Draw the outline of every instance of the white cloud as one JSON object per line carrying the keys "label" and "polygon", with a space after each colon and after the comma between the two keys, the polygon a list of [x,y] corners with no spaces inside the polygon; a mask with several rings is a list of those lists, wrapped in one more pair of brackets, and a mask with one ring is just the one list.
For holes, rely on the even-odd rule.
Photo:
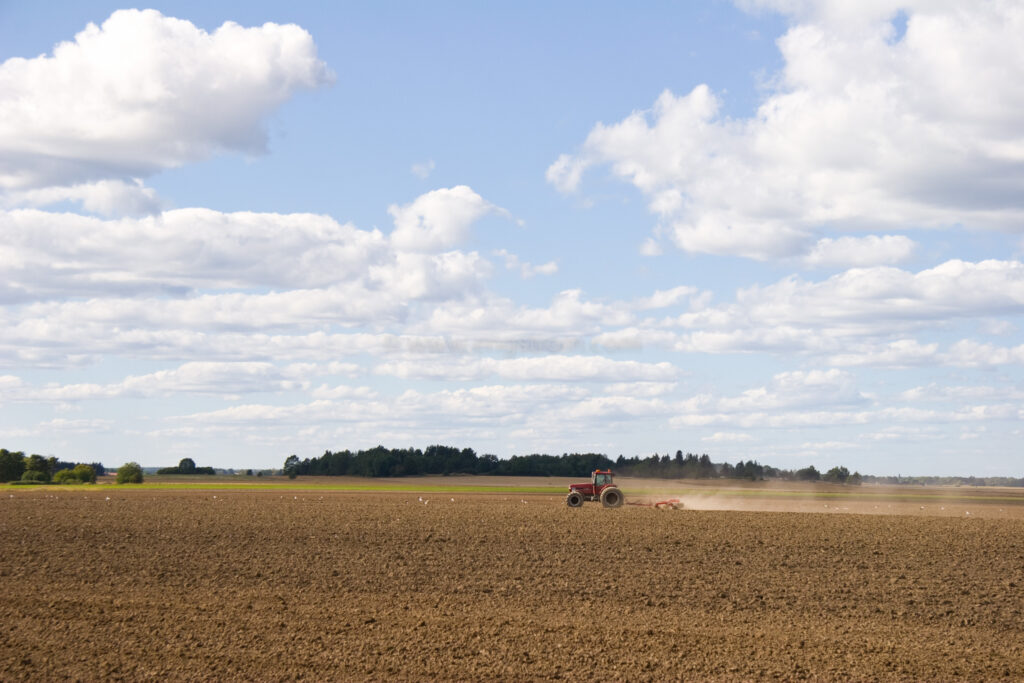
{"label": "white cloud", "polygon": [[764,411],[802,407],[812,408],[824,406],[847,406],[867,403],[866,397],[857,390],[853,376],[836,369],[824,371],[792,371],[776,374],[768,386],[748,390],[736,397],[720,399],[717,404],[719,410],[726,412],[741,412]]}
{"label": "white cloud", "polygon": [[[311,378],[322,370],[334,375],[330,366],[321,367],[314,364],[296,364],[280,367],[268,362],[229,362],[195,361],[185,363],[176,368],[157,371],[149,374],[129,376],[119,382],[106,384],[85,383],[73,384],[49,384],[39,387],[32,387],[20,380],[6,385],[0,376],[0,395],[20,402],[70,402],[127,397],[146,397],[200,394],[225,397],[234,397],[243,394],[310,390]],[[344,366],[332,368],[343,371]],[[361,392],[353,388],[353,394]]]}
{"label": "white cloud", "polygon": [[33,291],[43,294],[72,292],[83,294],[202,288],[220,289],[264,287],[311,288],[366,279],[369,266],[392,264],[396,258],[380,231],[364,231],[322,215],[298,214],[224,213],[206,209],[180,209],[138,219],[103,220],[79,215],[31,210],[0,211],[0,263],[10,275],[7,283],[29,297]]}
{"label": "white cloud", "polygon": [[[163,16],[155,10],[121,10],[113,13],[100,27],[90,23],[74,40],[56,45],[52,55],[28,59],[12,58],[0,64],[0,188],[10,190],[87,185],[104,180],[127,180],[202,159],[222,150],[261,153],[267,143],[262,120],[298,90],[327,84],[333,76],[318,58],[312,36],[297,25],[266,24],[248,29],[229,21],[210,34],[187,21]],[[101,203],[93,189],[90,201]]]}
{"label": "white cloud", "polygon": [[677,344],[679,337],[676,333],[664,330],[634,326],[630,326],[621,329],[595,334],[592,340],[597,347],[612,350],[622,351],[627,350],[638,350],[647,347],[660,347],[671,348]]}
{"label": "white cloud", "polygon": [[717,432],[709,436],[702,437],[702,441],[713,443],[730,443],[747,442],[753,440],[752,436],[746,433],[724,432]]}
{"label": "white cloud", "polygon": [[511,253],[504,249],[499,249],[494,252],[494,254],[501,257],[504,261],[506,269],[511,270],[518,270],[521,276],[525,279],[531,278],[536,275],[552,275],[558,272],[558,262],[552,261],[539,265],[533,265],[532,263],[521,261],[517,255]]}
{"label": "white cloud", "polygon": [[840,273],[820,282],[808,282],[793,276],[767,286],[759,286],[738,290],[735,303],[683,314],[674,319],[675,324],[707,333],[718,332],[731,340],[750,332],[785,331],[795,340],[802,334],[812,333],[816,336],[885,336],[906,329],[947,324],[955,319],[984,319],[992,316],[1024,312],[1024,264],[1017,261],[990,260],[977,263],[952,260],[916,273],[890,267],[857,268]]}
{"label": "white cloud", "polygon": [[425,162],[415,163],[411,166],[411,172],[416,176],[422,179],[427,179],[435,168],[435,163],[432,159]]}
{"label": "white cloud", "polygon": [[678,286],[668,290],[657,290],[649,297],[641,299],[637,303],[637,307],[644,310],[665,308],[676,306],[682,301],[692,297],[699,291],[695,288],[690,286]]}
{"label": "white cloud", "polygon": [[845,352],[831,356],[830,361],[833,365],[845,367],[866,366],[901,368],[935,364],[938,358],[938,343],[923,344],[914,339],[902,339],[883,345],[864,348],[849,348]]}
{"label": "white cloud", "polygon": [[[798,22],[777,42],[786,64],[756,115],[743,120],[721,116],[721,102],[705,84],[686,94],[662,93],[650,112],[635,112],[614,125],[597,124],[575,155],[562,155],[548,170],[548,180],[563,192],[575,190],[586,167],[608,164],[614,174],[638,187],[676,245],[685,251],[737,255],[758,259],[803,256],[825,262],[836,256],[835,243],[820,243],[820,231],[968,225],[1019,230],[1024,221],[1024,128],[1019,112],[1024,104],[1024,48],[1017,38],[1024,30],[1024,9],[1014,3],[870,3],[759,3],[788,11]],[[889,260],[905,255],[908,244],[892,240],[882,245]],[[902,6],[907,12],[906,34],[899,37],[891,21]]]}
{"label": "white cloud", "polygon": [[461,185],[456,187],[437,189],[419,196],[412,203],[403,206],[393,205],[387,210],[393,218],[396,227],[391,234],[391,242],[400,251],[431,252],[450,248],[464,241],[468,236],[470,226],[489,212],[501,210],[485,200],[467,186]]}
{"label": "white cloud", "polygon": [[662,382],[678,375],[677,369],[670,363],[643,363],[635,361],[617,361],[599,356],[576,356],[552,355],[539,357],[504,359],[483,358],[479,359],[392,361],[378,365],[375,372],[407,379],[431,379],[455,381],[478,380],[489,376],[518,381],[614,381],[618,382],[642,380]]}
{"label": "white cloud", "polygon": [[853,237],[827,238],[820,239],[804,258],[805,265],[812,267],[856,267],[894,264],[909,259],[915,247],[914,242],[905,236],[892,235],[880,236],[873,235],[860,238]]}
{"label": "white cloud", "polygon": [[[304,214],[228,213],[196,208],[167,211],[151,217],[106,220],[73,214],[24,209],[0,211],[0,264],[9,276],[0,286],[0,300],[22,301],[74,293],[78,296],[145,293],[182,294],[195,289],[241,289],[264,288],[318,289],[310,298],[324,297],[332,287],[352,297],[340,310],[388,308],[410,299],[457,298],[475,290],[491,271],[491,265],[475,252],[416,253],[396,249],[379,230],[365,231],[322,215]],[[472,211],[455,210],[453,220],[465,228]],[[452,225],[433,212],[432,225]],[[419,197],[413,205],[439,191]],[[480,203],[487,203],[466,188]]]}
{"label": "white cloud", "polygon": [[628,306],[621,302],[604,303],[584,300],[582,290],[566,290],[557,294],[547,308],[536,308],[517,305],[511,300],[489,296],[482,300],[449,301],[435,307],[423,327],[431,332],[490,337],[496,339],[528,336],[538,334],[570,335],[575,338],[599,332],[604,326],[626,325],[634,318]]}
{"label": "white cloud", "polygon": [[961,340],[953,345],[945,355],[945,359],[948,364],[961,367],[980,368],[987,368],[1011,364],[1024,364],[1024,345],[1013,347],[1001,347],[972,340]]}
{"label": "white cloud", "polygon": [[28,190],[12,191],[0,196],[0,206],[13,207],[20,206],[41,207],[68,200],[80,202],[85,211],[106,216],[122,215],[137,216],[153,214],[160,210],[161,203],[154,190],[144,186],[140,179],[135,179],[131,182],[120,180],[103,180],[66,186],[52,186]]}

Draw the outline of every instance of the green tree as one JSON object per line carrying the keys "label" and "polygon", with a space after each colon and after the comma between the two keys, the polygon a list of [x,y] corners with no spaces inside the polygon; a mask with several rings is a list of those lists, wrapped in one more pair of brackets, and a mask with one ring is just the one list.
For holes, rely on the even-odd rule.
{"label": "green tree", "polygon": [[123,465],[117,470],[116,481],[118,484],[133,483],[143,483],[143,472],[141,466],[134,462],[130,462]]}
{"label": "green tree", "polygon": [[823,476],[823,480],[834,483],[845,483],[850,475],[849,470],[845,467],[833,467]]}
{"label": "green tree", "polygon": [[24,470],[42,473],[44,477],[43,481],[49,481],[52,475],[51,464],[46,457],[36,454],[32,454],[27,459]]}
{"label": "green tree", "polygon": [[180,474],[190,474],[194,473],[196,469],[196,465],[194,461],[190,458],[186,457],[179,462],[177,469]]}
{"label": "green tree", "polygon": [[71,470],[75,478],[82,483],[96,483],[96,472],[92,466],[84,464],[78,464]]}
{"label": "green tree", "polygon": [[283,470],[289,479],[294,479],[298,476],[299,459],[296,455],[292,454],[285,460]]}
{"label": "green tree", "polygon": [[795,474],[796,478],[800,480],[812,481],[816,481],[820,480],[821,476],[818,470],[813,465],[808,467],[797,470]]}
{"label": "green tree", "polygon": [[23,452],[12,452],[5,449],[0,449],[0,482],[16,481],[20,479],[25,470],[25,461]]}

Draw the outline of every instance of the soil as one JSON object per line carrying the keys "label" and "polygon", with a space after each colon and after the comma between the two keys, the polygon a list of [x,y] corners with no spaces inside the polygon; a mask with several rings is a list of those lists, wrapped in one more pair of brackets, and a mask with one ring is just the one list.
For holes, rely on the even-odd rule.
{"label": "soil", "polygon": [[18,491],[0,498],[0,680],[83,680],[198,679],[235,680],[540,680],[583,677],[595,680],[1024,680],[1024,518],[986,506],[987,515],[838,514],[823,507],[820,512],[665,510],[629,506],[611,511],[593,503],[569,510],[560,495],[284,492]]}

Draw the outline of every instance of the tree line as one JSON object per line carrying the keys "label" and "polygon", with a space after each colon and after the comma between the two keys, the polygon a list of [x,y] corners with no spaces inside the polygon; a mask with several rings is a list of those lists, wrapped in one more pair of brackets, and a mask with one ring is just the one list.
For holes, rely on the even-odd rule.
{"label": "tree line", "polygon": [[70,483],[95,483],[97,476],[103,476],[106,471],[102,463],[76,463],[62,461],[52,456],[46,457],[36,454],[26,455],[21,451],[10,451],[5,448],[0,448],[0,482],[17,482],[42,484],[51,483],[63,484]]}
{"label": "tree line", "polygon": [[617,474],[625,476],[676,479],[724,478],[758,480],[767,478],[857,484],[862,482],[862,475],[842,467],[834,467],[823,474],[812,466],[796,470],[786,470],[763,465],[755,461],[740,461],[735,464],[713,462],[707,454],[699,455],[677,451],[674,456],[654,454],[645,458],[620,456],[615,460],[600,453],[579,453],[514,455],[504,461],[493,454],[477,455],[473,449],[433,445],[423,450],[413,448],[391,449],[380,446],[366,450],[325,451],[320,457],[301,459],[291,454],[284,462],[283,472],[291,478],[298,476],[338,476],[391,477],[432,474],[437,475],[476,474],[480,475],[586,477],[595,469],[613,469]]}
{"label": "tree line", "polygon": [[212,467],[197,467],[194,461],[190,458],[183,458],[176,467],[159,468],[155,474],[162,475],[168,474],[175,475],[179,474],[188,475],[212,475],[216,474],[216,470]]}

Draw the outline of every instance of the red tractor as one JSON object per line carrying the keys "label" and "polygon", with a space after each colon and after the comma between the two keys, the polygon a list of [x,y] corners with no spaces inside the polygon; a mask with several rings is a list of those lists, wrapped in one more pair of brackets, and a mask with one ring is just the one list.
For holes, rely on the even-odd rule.
{"label": "red tractor", "polygon": [[592,474],[591,482],[570,484],[566,502],[569,507],[581,507],[584,501],[600,501],[604,507],[616,508],[622,506],[625,501],[624,496],[620,489],[614,484],[612,471],[608,470],[595,470]]}

